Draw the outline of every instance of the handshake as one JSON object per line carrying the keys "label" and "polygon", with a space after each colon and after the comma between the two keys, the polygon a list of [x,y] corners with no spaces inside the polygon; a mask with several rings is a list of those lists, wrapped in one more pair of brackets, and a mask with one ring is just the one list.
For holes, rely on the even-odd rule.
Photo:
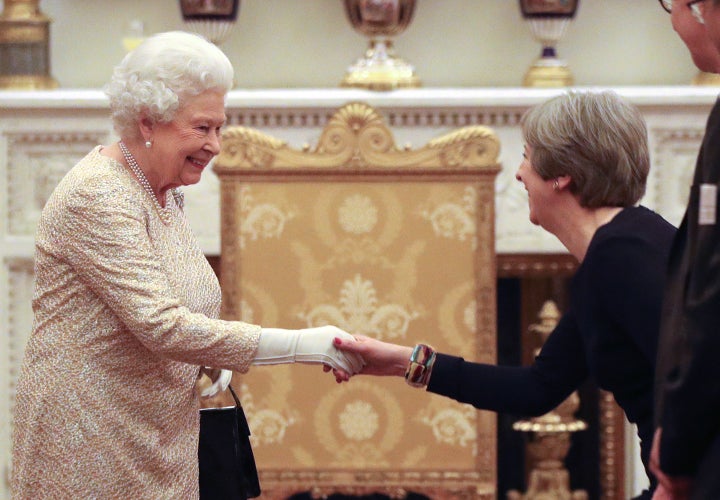
{"label": "handshake", "polygon": [[[335,347],[335,338],[352,342],[354,337],[338,327],[327,325],[319,327],[295,330],[272,328],[262,328],[258,349],[251,364],[258,365],[265,365],[293,363],[320,364],[326,366],[326,371],[333,370],[337,377],[347,378],[360,372],[365,364],[363,358],[358,354],[342,351]],[[201,393],[201,397],[211,397],[226,389],[230,382],[232,371],[223,369],[210,386],[204,388]]]}

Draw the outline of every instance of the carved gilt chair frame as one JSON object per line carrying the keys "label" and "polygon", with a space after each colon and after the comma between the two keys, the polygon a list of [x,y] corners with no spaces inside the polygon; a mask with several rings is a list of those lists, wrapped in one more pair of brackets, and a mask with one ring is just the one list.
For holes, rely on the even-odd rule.
{"label": "carved gilt chair frame", "polygon": [[[304,280],[311,292],[300,290],[301,302],[312,292],[316,298],[326,292],[318,284],[321,275],[332,281],[340,269],[375,265],[377,280],[390,275],[387,295],[402,296],[403,290],[439,270],[437,288],[441,288],[445,265],[449,274],[466,275],[463,291],[426,287],[439,301],[464,298],[464,319],[433,317],[434,303],[412,312],[408,305],[405,318],[425,318],[407,336],[384,339],[408,344],[423,340],[476,361],[496,362],[496,271],[494,229],[494,181],[499,169],[499,142],[493,131],[480,125],[457,129],[416,149],[398,148],[380,113],[364,103],[353,102],[339,108],[327,123],[315,148],[297,148],[255,129],[231,125],[224,130],[221,151],[213,167],[221,182],[221,253],[220,270],[224,319],[252,321],[267,326],[296,328],[331,322],[358,334],[334,307],[312,316],[305,306],[303,320],[293,324],[284,313],[304,311],[291,300],[279,307],[275,303],[286,287],[295,292],[297,280]],[[340,386],[318,367],[291,366],[284,370],[277,367],[253,367],[248,374],[234,377],[233,385],[239,388],[254,438],[269,445],[255,448],[264,498],[285,498],[304,491],[317,498],[336,493],[359,495],[376,492],[399,498],[412,491],[434,498],[496,498],[496,415],[406,387],[403,381],[377,377],[360,377]],[[309,445],[278,444],[278,436],[268,437],[271,417],[310,435]],[[372,293],[373,280],[360,280],[352,293],[369,295],[377,316],[384,309],[403,307]],[[396,261],[389,255],[394,247],[414,238],[401,232],[421,220],[430,237],[402,248]],[[295,407],[276,409],[297,395],[296,390],[313,400],[304,414]],[[346,240],[318,207],[345,215]],[[441,335],[462,321],[468,333],[447,344]],[[320,258],[309,240],[319,233],[333,250]],[[345,450],[346,455],[335,455],[329,463],[322,463],[328,449],[315,453],[313,443]],[[400,437],[420,419],[435,422],[426,431]],[[343,437],[329,429],[346,416],[353,422]],[[304,211],[313,211],[306,220],[317,222],[317,227],[292,227]],[[338,401],[351,395],[354,388],[362,388],[364,401]],[[332,205],[329,194],[338,192],[349,205]],[[377,233],[380,242],[367,240],[376,226],[395,224]],[[387,427],[374,446],[366,443],[383,425]],[[398,328],[397,310],[394,319],[378,324],[385,328]],[[422,261],[426,267],[417,274],[407,262]],[[444,251],[456,248],[461,265]],[[403,223],[387,221],[402,211]],[[261,368],[273,373],[252,378]],[[449,432],[441,443],[435,433]],[[396,391],[402,396],[392,399],[387,391]],[[386,463],[384,452],[395,457]],[[422,413],[432,406],[436,413]],[[440,451],[449,449],[445,459]]]}

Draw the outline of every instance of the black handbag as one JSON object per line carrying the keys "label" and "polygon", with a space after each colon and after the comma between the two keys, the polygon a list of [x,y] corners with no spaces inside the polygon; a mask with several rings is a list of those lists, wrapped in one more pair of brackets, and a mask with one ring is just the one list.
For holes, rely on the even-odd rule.
{"label": "black handbag", "polygon": [[233,389],[229,387],[236,404],[234,407],[200,409],[200,431],[198,452],[199,466],[199,482],[200,500],[223,500],[255,498],[260,495],[261,491],[253,453],[249,439],[250,431],[240,402]]}

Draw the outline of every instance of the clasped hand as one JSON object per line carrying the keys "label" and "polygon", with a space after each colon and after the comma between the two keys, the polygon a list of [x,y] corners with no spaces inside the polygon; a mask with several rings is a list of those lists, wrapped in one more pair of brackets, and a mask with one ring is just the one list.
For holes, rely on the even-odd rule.
{"label": "clasped hand", "polygon": [[[412,351],[411,347],[385,342],[361,335],[348,337],[337,337],[334,341],[335,347],[345,354],[359,356],[364,362],[361,370],[355,373],[380,376],[404,376]],[[324,371],[329,372],[331,368],[338,383],[348,381],[350,377],[355,374],[345,372],[325,366]]]}
{"label": "clasped hand", "polygon": [[350,376],[360,372],[365,364],[360,355],[349,352],[343,352],[335,347],[335,339],[353,340],[352,335],[335,326],[327,325],[325,326],[295,330],[268,328],[262,328],[258,350],[252,363],[256,365],[262,365],[288,363],[295,363],[322,364]]}
{"label": "clasped hand", "polygon": [[[273,328],[262,328],[257,351],[252,361],[252,365],[267,365],[293,363],[322,364],[326,371],[333,370],[338,381],[349,380],[350,376],[361,372],[365,363],[361,355],[353,352],[344,352],[336,347],[336,341],[353,342],[353,336],[338,327],[327,325],[319,327],[294,330]],[[213,373],[208,373],[213,381],[212,385],[203,389],[200,395],[205,398],[213,396],[225,390],[229,384],[232,377],[232,371],[223,369],[219,374]],[[205,369],[207,373],[215,370]]]}

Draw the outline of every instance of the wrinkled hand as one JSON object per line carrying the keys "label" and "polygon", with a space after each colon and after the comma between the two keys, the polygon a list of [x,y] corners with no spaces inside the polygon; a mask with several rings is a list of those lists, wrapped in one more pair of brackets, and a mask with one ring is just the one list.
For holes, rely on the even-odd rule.
{"label": "wrinkled hand", "polygon": [[[202,389],[200,396],[204,398],[212,397],[226,390],[229,385],[232,378],[232,370],[220,369],[219,374],[212,384]],[[209,372],[215,371],[213,370],[206,370],[205,372],[207,375],[212,377]]]}
{"label": "wrinkled hand", "polygon": [[[380,376],[404,376],[413,348],[385,342],[364,336],[358,335],[348,339],[339,337],[334,340],[335,347],[344,353],[358,355],[366,362],[359,373]],[[350,380],[348,374],[333,370],[337,383]],[[326,372],[331,370],[326,368]]]}
{"label": "wrinkled hand", "polygon": [[658,428],[655,433],[652,444],[649,465],[650,470],[656,477],[659,484],[653,496],[653,500],[689,500],[692,487],[692,478],[684,476],[668,476],[660,469],[660,445],[662,429]]}

